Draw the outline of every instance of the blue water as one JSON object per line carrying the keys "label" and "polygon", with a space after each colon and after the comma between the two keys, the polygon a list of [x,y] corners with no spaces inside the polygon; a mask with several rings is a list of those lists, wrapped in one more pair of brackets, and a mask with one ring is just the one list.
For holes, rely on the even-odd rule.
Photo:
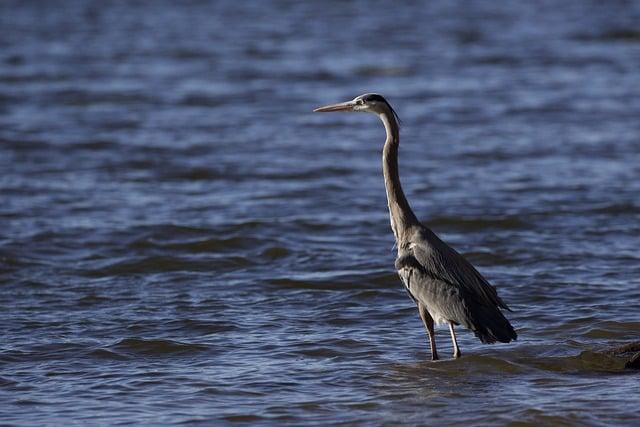
{"label": "blue water", "polygon": [[[380,2],[274,2],[203,2],[3,1],[0,11],[0,423],[9,425],[230,424],[357,425],[638,425],[640,392],[639,374],[624,369],[624,359],[600,353],[604,348],[640,340],[640,2]],[[402,117],[400,164],[403,185],[416,214],[492,281],[514,312],[507,314],[520,336],[515,343],[486,346],[461,328],[458,335],[464,357],[452,361],[448,331],[441,329],[436,337],[443,360],[432,364],[422,322],[393,269],[394,253],[381,172],[382,125],[375,117],[359,114],[312,114],[312,108],[373,91],[383,93]]]}

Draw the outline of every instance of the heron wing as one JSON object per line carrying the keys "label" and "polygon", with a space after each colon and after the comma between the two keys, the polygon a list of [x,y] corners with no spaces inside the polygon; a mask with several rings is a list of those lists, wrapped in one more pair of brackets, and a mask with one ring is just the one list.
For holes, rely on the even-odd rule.
{"label": "heron wing", "polygon": [[450,285],[459,289],[463,295],[484,306],[504,308],[511,311],[504,301],[499,297],[495,288],[460,254],[437,237],[432,231],[425,227],[420,230],[411,241],[409,246],[412,253],[420,265],[433,276]]}
{"label": "heron wing", "polygon": [[399,275],[407,291],[414,302],[423,304],[437,323],[442,323],[453,321],[457,324],[461,323],[469,327],[470,312],[462,291],[459,287],[443,280],[421,265],[412,253],[407,253],[397,259],[395,264]]}
{"label": "heron wing", "polygon": [[474,332],[483,342],[490,343],[497,341],[506,342],[517,338],[515,331],[498,308],[508,309],[507,305],[499,298],[495,289],[465,258],[443,242],[429,229],[423,228],[413,236],[407,248],[396,261],[396,267],[411,297],[425,305],[436,321],[451,321],[463,325]]}

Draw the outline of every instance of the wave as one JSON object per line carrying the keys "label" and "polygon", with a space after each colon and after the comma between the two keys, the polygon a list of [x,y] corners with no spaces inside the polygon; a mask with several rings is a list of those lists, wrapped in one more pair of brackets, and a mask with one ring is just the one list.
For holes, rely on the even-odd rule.
{"label": "wave", "polygon": [[188,354],[205,351],[209,348],[204,345],[189,343],[185,343],[167,339],[124,338],[105,349],[110,352],[130,354],[136,354],[150,356],[172,355],[179,354]]}
{"label": "wave", "polygon": [[497,218],[479,217],[481,218],[467,217],[438,216],[428,219],[427,225],[438,227],[450,227],[462,230],[474,231],[477,230],[483,231],[487,229],[518,230],[529,228],[530,224],[520,218],[512,217],[501,217]]}
{"label": "wave", "polygon": [[162,273],[182,271],[199,272],[211,272],[217,269],[230,268],[241,268],[253,265],[253,261],[246,257],[238,256],[231,256],[218,259],[208,259],[200,260],[188,259],[172,256],[150,256],[146,257],[140,257],[134,260],[127,259],[123,261],[109,263],[103,267],[84,270],[80,273],[87,277],[101,277],[119,275],[146,274]]}

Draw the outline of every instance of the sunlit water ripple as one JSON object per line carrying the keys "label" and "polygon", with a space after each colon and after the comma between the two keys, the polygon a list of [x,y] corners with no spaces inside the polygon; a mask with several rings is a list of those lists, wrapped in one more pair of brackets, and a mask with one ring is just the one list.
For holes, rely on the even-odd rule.
{"label": "sunlit water ripple", "polygon": [[[6,2],[0,4],[0,281],[0,367],[0,421],[18,425],[284,423],[311,425],[392,424],[637,425],[640,403],[639,377],[618,358],[599,352],[610,346],[640,340],[640,154],[640,9],[636,3],[540,2],[511,4],[435,2],[395,5],[384,2],[129,2],[65,1],[50,3]],[[380,122],[364,115],[312,115],[317,105],[347,99],[367,91],[384,92],[402,116],[401,173],[406,192],[419,217],[480,268],[515,311],[508,314],[520,337],[515,343],[483,347],[470,333],[459,331],[463,359],[429,362],[427,341],[419,317],[393,270],[394,251],[381,175],[380,152],[384,136]],[[448,332],[442,330],[437,337],[443,357],[451,354]]]}

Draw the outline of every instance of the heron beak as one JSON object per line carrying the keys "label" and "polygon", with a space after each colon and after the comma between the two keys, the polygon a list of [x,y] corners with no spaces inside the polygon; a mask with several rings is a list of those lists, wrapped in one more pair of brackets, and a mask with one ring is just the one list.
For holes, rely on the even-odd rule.
{"label": "heron beak", "polygon": [[353,111],[353,109],[356,104],[354,101],[345,101],[347,102],[338,103],[325,106],[317,108],[312,111],[316,112],[324,112],[347,111]]}

